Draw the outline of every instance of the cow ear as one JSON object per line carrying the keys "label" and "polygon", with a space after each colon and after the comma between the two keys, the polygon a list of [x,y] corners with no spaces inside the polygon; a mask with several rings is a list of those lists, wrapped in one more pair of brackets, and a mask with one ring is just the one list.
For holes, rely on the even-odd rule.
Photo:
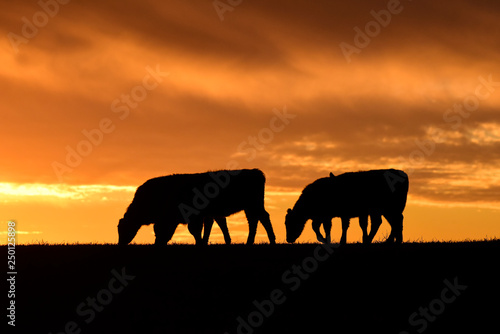
{"label": "cow ear", "polygon": [[331,171],[329,176],[331,177],[329,178],[334,178],[335,177],[333,173]]}
{"label": "cow ear", "polygon": [[289,215],[292,211],[290,208],[288,208],[287,212]]}

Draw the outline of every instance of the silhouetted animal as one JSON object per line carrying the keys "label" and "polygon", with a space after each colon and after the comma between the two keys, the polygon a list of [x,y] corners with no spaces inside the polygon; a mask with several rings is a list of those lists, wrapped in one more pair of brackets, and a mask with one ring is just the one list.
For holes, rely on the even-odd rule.
{"label": "silhouetted animal", "polygon": [[[275,243],[275,237],[269,216],[264,207],[265,176],[259,169],[248,170],[224,170],[212,172],[193,174],[177,174],[150,179],[138,188],[132,202],[118,225],[119,244],[126,245],[133,239],[142,225],[154,224],[154,228],[156,239],[154,244],[167,244],[173,235],[178,224],[188,223],[188,229],[195,238],[197,244],[202,243],[201,232],[204,218],[209,225],[212,218],[216,218],[221,228],[225,223],[218,217],[226,217],[244,209],[249,225],[249,232],[247,244],[253,244],[255,237],[258,221],[260,220],[267,232],[270,243]],[[206,236],[208,241],[209,232]]]}
{"label": "silhouetted animal", "polygon": [[[346,244],[346,236],[350,218],[359,217],[359,222],[363,232],[363,243],[371,243],[382,221],[382,214],[391,226],[391,233],[386,241],[402,243],[403,213],[406,203],[409,184],[407,174],[400,170],[390,169],[387,170],[376,170],[341,174],[337,177],[330,173],[330,177],[321,178],[306,186],[293,209],[288,209],[285,222],[288,242],[294,242],[301,234],[307,220],[312,219],[312,226],[320,242],[330,242],[331,218],[340,217],[342,221],[342,232],[341,243]],[[368,215],[371,220],[371,228],[369,236],[367,232]],[[319,228],[323,224],[325,231],[326,237],[322,236]]]}

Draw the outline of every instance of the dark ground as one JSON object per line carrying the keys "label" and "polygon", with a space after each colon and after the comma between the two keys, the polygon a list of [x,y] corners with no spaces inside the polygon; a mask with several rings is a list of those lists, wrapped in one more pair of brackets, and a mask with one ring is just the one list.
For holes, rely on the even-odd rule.
{"label": "dark ground", "polygon": [[[159,249],[152,246],[132,245],[122,249],[114,245],[16,246],[17,279],[16,284],[16,330],[20,333],[226,333],[399,333],[403,331],[433,333],[498,333],[500,326],[500,273],[499,269],[500,241],[458,243],[411,243],[398,246],[353,244],[327,250],[316,244],[272,245],[214,245],[202,248],[189,245],[171,245]],[[447,285],[456,286],[454,293]],[[8,253],[4,245],[1,252]],[[408,321],[413,313],[413,323]],[[271,294],[275,302],[269,301]]]}

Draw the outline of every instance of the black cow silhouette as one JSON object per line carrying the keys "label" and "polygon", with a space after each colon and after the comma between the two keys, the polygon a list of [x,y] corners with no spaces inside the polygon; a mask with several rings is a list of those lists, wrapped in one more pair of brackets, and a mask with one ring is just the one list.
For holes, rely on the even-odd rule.
{"label": "black cow silhouette", "polygon": [[[188,224],[188,229],[194,237],[198,245],[208,241],[209,231],[215,218],[222,230],[227,232],[225,217],[243,210],[246,215],[249,226],[248,244],[254,243],[258,221],[262,223],[268,235],[270,243],[275,243],[275,237],[268,213],[264,207],[265,177],[261,170],[255,169],[245,170],[225,170],[194,174],[177,174],[150,179],[138,188],[132,202],[118,225],[119,244],[125,245],[131,242],[142,225],[154,224],[154,228],[156,239],[154,244],[167,244],[172,237],[178,224]],[[204,238],[201,238],[201,231],[205,220],[206,226]],[[226,242],[230,235],[225,233]]]}
{"label": "black cow silhouette", "polygon": [[[360,226],[363,232],[363,243],[371,243],[382,222],[383,215],[391,226],[391,233],[386,241],[402,243],[403,213],[406,203],[409,183],[407,174],[400,170],[386,169],[347,173],[335,176],[331,172],[329,177],[321,178],[306,186],[293,209],[288,209],[285,222],[288,242],[294,242],[301,234],[308,219],[312,219],[312,226],[319,242],[330,243],[331,220],[335,217],[340,217],[342,222],[342,231],[341,244],[345,244],[350,218],[359,217]],[[367,234],[368,215],[370,216],[371,224],[370,235]],[[326,235],[322,236],[320,230],[322,224]]]}

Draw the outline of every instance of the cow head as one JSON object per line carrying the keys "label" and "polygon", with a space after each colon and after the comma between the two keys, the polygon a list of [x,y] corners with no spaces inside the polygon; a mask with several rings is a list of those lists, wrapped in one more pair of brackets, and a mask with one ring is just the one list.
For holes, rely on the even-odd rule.
{"label": "cow head", "polygon": [[136,224],[133,220],[123,218],[119,220],[118,229],[119,240],[118,243],[120,245],[126,245],[130,243],[133,239],[137,233],[141,225]]}
{"label": "cow head", "polygon": [[304,228],[307,219],[306,219],[293,210],[289,208],[285,219],[286,231],[286,238],[287,242],[292,243],[296,241],[296,240],[301,234]]}

